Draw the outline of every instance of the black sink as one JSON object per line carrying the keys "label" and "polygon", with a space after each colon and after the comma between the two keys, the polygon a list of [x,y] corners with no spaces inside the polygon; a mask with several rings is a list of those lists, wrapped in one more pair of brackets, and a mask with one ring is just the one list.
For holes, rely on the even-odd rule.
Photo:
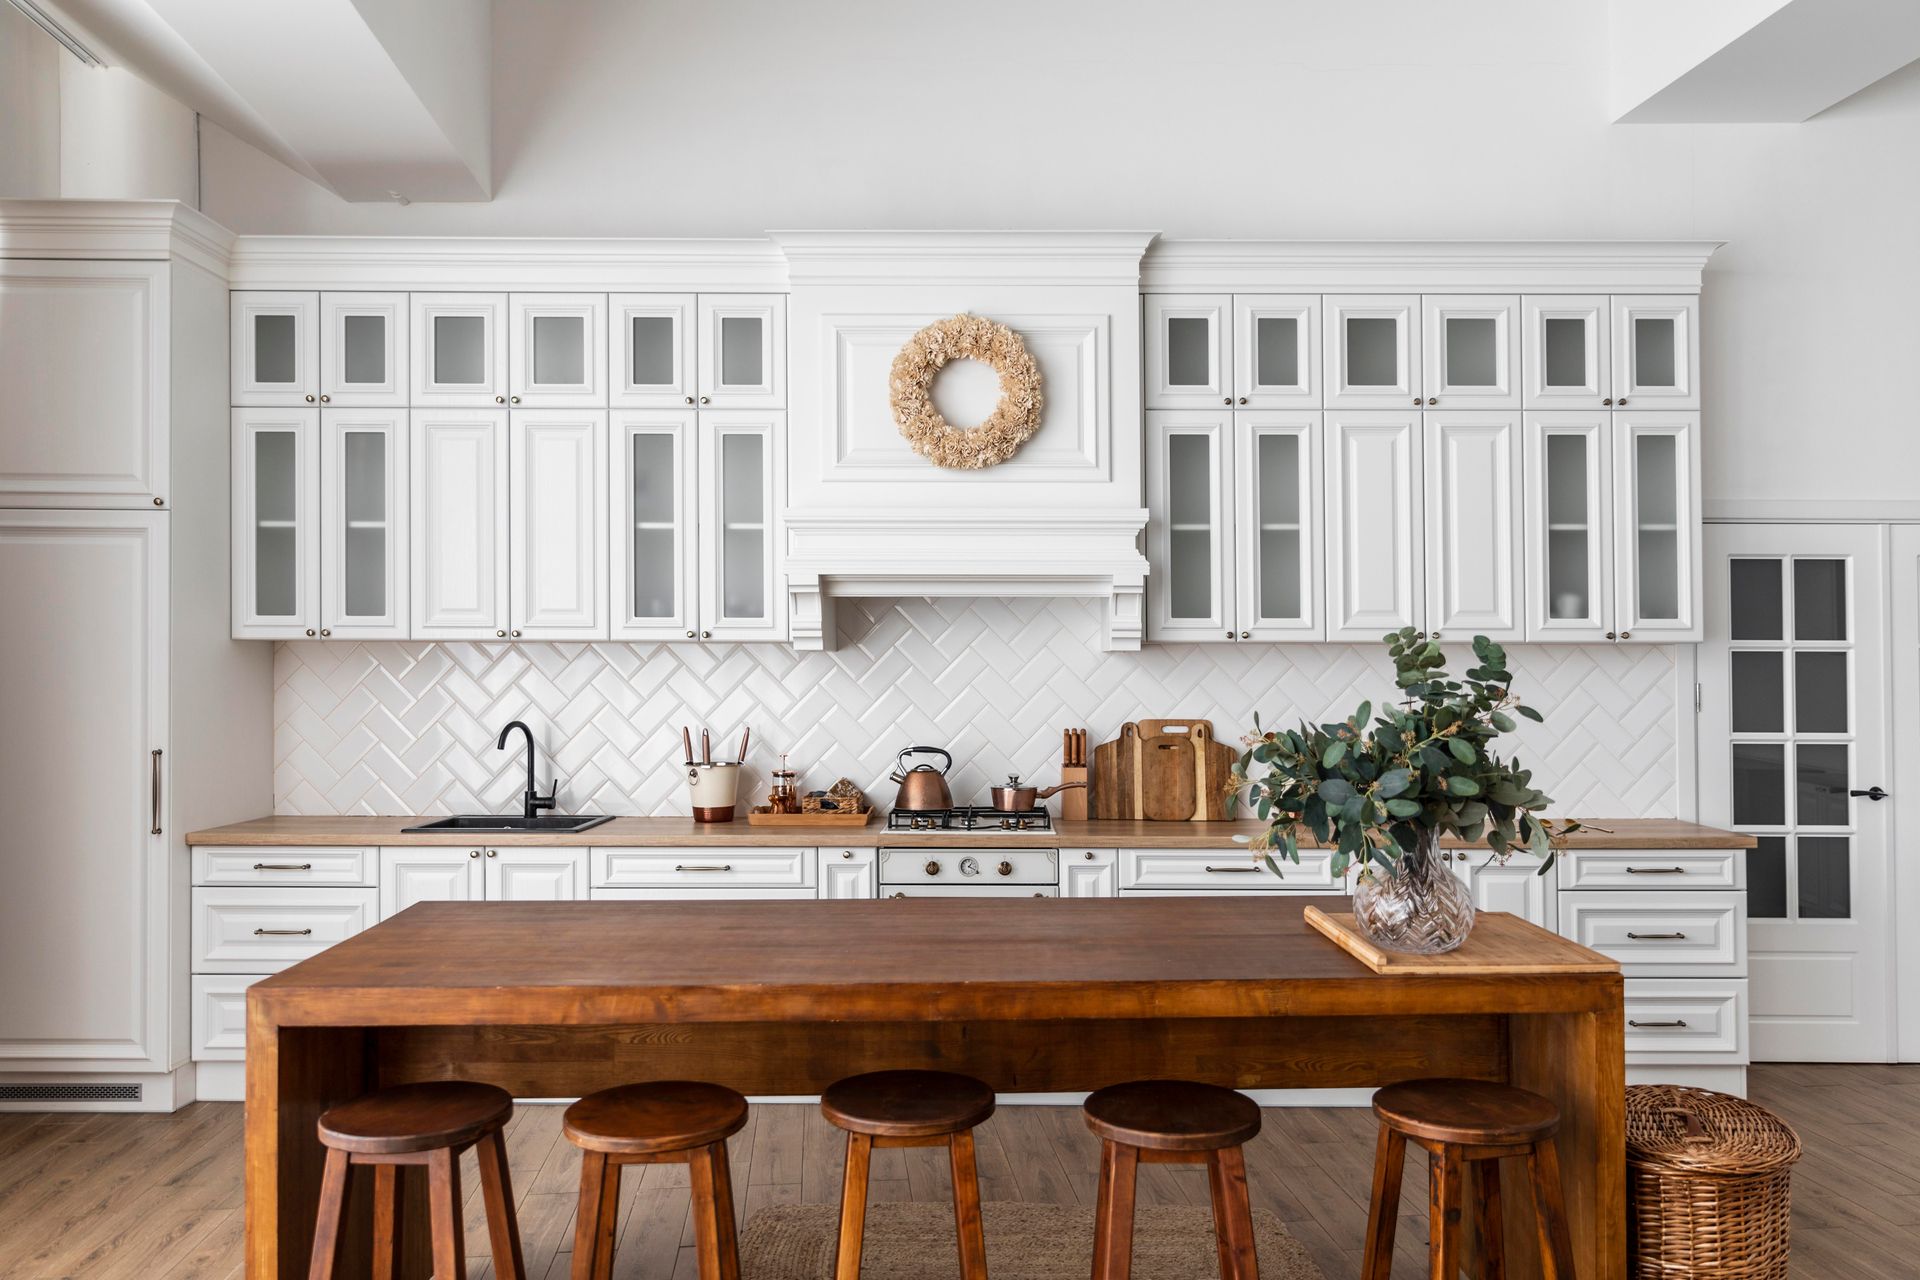
{"label": "black sink", "polygon": [[459,815],[404,828],[402,833],[479,832],[509,832],[572,833],[584,831],[610,821],[612,815],[541,815],[530,818],[516,815]]}

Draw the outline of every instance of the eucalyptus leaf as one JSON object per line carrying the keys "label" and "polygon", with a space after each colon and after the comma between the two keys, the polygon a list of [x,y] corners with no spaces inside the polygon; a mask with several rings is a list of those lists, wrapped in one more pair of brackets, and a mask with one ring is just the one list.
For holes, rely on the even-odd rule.
{"label": "eucalyptus leaf", "polygon": [[1480,789],[1479,785],[1473,778],[1463,775],[1455,775],[1447,779],[1447,790],[1450,795],[1459,796],[1473,796],[1479,794]]}

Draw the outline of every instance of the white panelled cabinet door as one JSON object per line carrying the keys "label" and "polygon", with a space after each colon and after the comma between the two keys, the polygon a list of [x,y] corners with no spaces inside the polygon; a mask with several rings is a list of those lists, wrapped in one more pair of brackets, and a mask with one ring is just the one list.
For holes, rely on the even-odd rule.
{"label": "white panelled cabinet door", "polygon": [[785,407],[785,295],[776,294],[743,294],[735,295],[701,295],[698,300],[699,335],[696,348],[699,373],[698,407],[720,409],[776,409]]}
{"label": "white panelled cabinet door", "polygon": [[379,918],[388,919],[416,903],[434,901],[481,901],[485,895],[486,878],[483,868],[483,849],[456,847],[439,848],[384,848],[380,849]]}
{"label": "white panelled cabinet door", "polygon": [[320,389],[318,294],[307,292],[234,291],[230,296],[230,357],[231,403],[236,406],[317,406]]}
{"label": "white panelled cabinet door", "polygon": [[1327,600],[1329,640],[1377,640],[1389,631],[1424,626],[1424,489],[1421,481],[1422,413],[1410,410],[1397,412],[1329,411],[1325,416],[1327,495]]}
{"label": "white panelled cabinet door", "polygon": [[1319,407],[1321,400],[1321,315],[1318,295],[1238,295],[1233,298],[1233,387],[1235,408],[1291,409]]}
{"label": "white panelled cabinet door", "polygon": [[785,414],[742,410],[704,413],[699,417],[701,495],[699,521],[701,578],[699,586],[700,638],[726,640],[776,640],[785,638],[785,592],[778,589],[781,509],[783,497]]}
{"label": "white panelled cabinet door", "polygon": [[1483,849],[1442,851],[1451,858],[1450,869],[1468,887],[1477,911],[1495,911],[1513,914],[1549,931],[1557,930],[1557,899],[1554,874],[1540,875],[1541,859],[1531,853],[1515,852],[1502,859]]}
{"label": "white panelled cabinet door", "polygon": [[1521,350],[1518,297],[1509,295],[1427,295],[1422,299],[1423,383],[1426,407],[1442,409],[1518,409],[1521,404]]}
{"label": "white panelled cabinet door", "polygon": [[320,402],[323,408],[406,407],[409,393],[408,295],[404,293],[326,293],[320,294]]}
{"label": "white panelled cabinet door", "polygon": [[503,407],[507,404],[509,327],[506,294],[495,293],[411,294],[411,363],[413,407]]}
{"label": "white panelled cabinet door", "polygon": [[1073,898],[1111,898],[1118,894],[1118,858],[1116,849],[1061,850],[1062,882],[1062,896]]}
{"label": "white panelled cabinet door", "polygon": [[612,638],[619,640],[695,639],[699,625],[697,594],[699,542],[696,523],[698,454],[696,414],[685,411],[613,411],[609,451],[612,486],[608,506],[614,524],[610,543]]}
{"label": "white panelled cabinet door", "polygon": [[242,639],[298,639],[316,637],[320,626],[320,426],[317,408],[238,408],[232,411],[232,553],[233,636]]}
{"label": "white panelled cabinet door", "polygon": [[1247,412],[1234,414],[1235,451],[1234,468],[1236,546],[1233,551],[1237,623],[1241,639],[1311,641],[1324,639],[1323,584],[1323,511],[1324,473],[1319,412]]}
{"label": "white panelled cabinet door", "polygon": [[1425,568],[1426,628],[1433,637],[1464,640],[1479,634],[1503,643],[1524,640],[1524,620],[1521,613],[1521,421],[1518,412],[1434,411],[1425,414],[1423,447],[1426,490]]}
{"label": "white panelled cabinet door", "polygon": [[509,340],[509,406],[533,408],[604,408],[608,399],[606,324],[607,297],[603,294],[515,294],[510,299],[511,332]]}
{"label": "white panelled cabinet door", "polygon": [[486,899],[490,901],[563,901],[584,900],[588,897],[587,852],[586,848],[557,848],[487,847],[482,860]]}
{"label": "white panelled cabinet door", "polygon": [[606,523],[607,471],[607,413],[603,410],[515,410],[510,416],[509,581],[509,637],[514,639],[591,640],[608,638]]}
{"label": "white panelled cabinet door", "polygon": [[1203,410],[1231,406],[1233,399],[1232,341],[1231,336],[1232,300],[1228,295],[1172,295],[1148,295],[1144,300],[1145,405],[1149,409]]}
{"label": "white panelled cabinet door", "polygon": [[408,478],[407,412],[402,409],[328,409],[321,410],[320,521],[320,632],[323,639],[408,639]]}
{"label": "white panelled cabinet door", "polygon": [[1421,298],[1413,295],[1329,295],[1322,299],[1325,361],[1325,405],[1350,409],[1394,409],[1422,404],[1420,324]]}
{"label": "white panelled cabinet door", "polygon": [[1224,407],[1206,411],[1151,411],[1146,416],[1148,446],[1146,472],[1148,501],[1147,550],[1149,561],[1147,639],[1165,641],[1233,640],[1237,635],[1233,596],[1230,465],[1234,415]]}
{"label": "white panelled cabinet door", "polygon": [[1619,296],[1611,299],[1613,322],[1612,349],[1614,407],[1625,409],[1699,409],[1698,297],[1673,295]]}
{"label": "white panelled cabinet door", "polygon": [[1613,621],[1613,570],[1611,413],[1603,411],[1527,412],[1523,422],[1524,495],[1527,638],[1535,642],[1597,643],[1617,636]]}
{"label": "white panelled cabinet door", "polygon": [[696,300],[694,294],[615,294],[609,299],[610,327],[609,369],[611,380],[609,403],[614,408],[696,408],[698,380],[695,333]]}
{"label": "white panelled cabinet door", "polygon": [[877,850],[871,848],[857,849],[822,848],[820,852],[820,894],[821,898],[850,900],[871,899],[877,897]]}
{"label": "white panelled cabinet door", "polygon": [[1668,643],[1701,640],[1701,585],[1699,577],[1699,415],[1690,413],[1615,413],[1614,418],[1615,623],[1619,640]]}
{"label": "white panelled cabinet door", "polygon": [[1524,297],[1522,306],[1524,401],[1528,409],[1594,410],[1613,407],[1610,300],[1607,295],[1546,295]]}
{"label": "white panelled cabinet door", "polygon": [[410,546],[411,628],[414,639],[507,640],[508,584],[507,543],[509,453],[507,411],[497,409],[415,410],[410,415],[411,457]]}

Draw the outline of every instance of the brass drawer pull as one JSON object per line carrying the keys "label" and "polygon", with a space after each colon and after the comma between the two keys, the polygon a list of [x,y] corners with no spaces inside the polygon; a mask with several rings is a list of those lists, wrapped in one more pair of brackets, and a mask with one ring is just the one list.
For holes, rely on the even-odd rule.
{"label": "brass drawer pull", "polygon": [[1260,868],[1253,866],[1232,866],[1218,867],[1207,864],[1203,869],[1208,873],[1236,873],[1259,874]]}
{"label": "brass drawer pull", "polygon": [[1625,936],[1631,940],[1683,940],[1687,935],[1683,932],[1659,933],[1655,934],[1642,934],[1629,931]]}
{"label": "brass drawer pull", "polygon": [[731,864],[712,865],[690,864],[677,864],[674,868],[676,872],[729,872],[733,869]]}
{"label": "brass drawer pull", "polygon": [[1680,866],[1666,867],[1656,867],[1646,868],[1629,866],[1624,869],[1629,874],[1686,874],[1686,869]]}
{"label": "brass drawer pull", "polygon": [[275,929],[257,928],[253,931],[255,936],[309,936],[312,932],[312,928],[290,929]]}
{"label": "brass drawer pull", "polygon": [[255,863],[252,868],[257,871],[312,871],[312,863],[293,864],[289,863]]}
{"label": "brass drawer pull", "polygon": [[163,833],[162,822],[162,749],[152,749],[151,754],[151,823],[150,834],[159,835]]}
{"label": "brass drawer pull", "polygon": [[1628,1027],[1643,1029],[1661,1029],[1686,1028],[1689,1024],[1683,1019],[1679,1019],[1667,1021],[1659,1021],[1643,1022],[1629,1019]]}

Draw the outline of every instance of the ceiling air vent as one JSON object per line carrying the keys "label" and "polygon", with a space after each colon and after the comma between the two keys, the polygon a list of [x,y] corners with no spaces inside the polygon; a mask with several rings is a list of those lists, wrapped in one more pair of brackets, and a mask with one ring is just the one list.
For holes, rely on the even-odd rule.
{"label": "ceiling air vent", "polygon": [[0,1103],[11,1102],[138,1102],[142,1100],[142,1085],[137,1083],[28,1083],[24,1084],[0,1084]]}

